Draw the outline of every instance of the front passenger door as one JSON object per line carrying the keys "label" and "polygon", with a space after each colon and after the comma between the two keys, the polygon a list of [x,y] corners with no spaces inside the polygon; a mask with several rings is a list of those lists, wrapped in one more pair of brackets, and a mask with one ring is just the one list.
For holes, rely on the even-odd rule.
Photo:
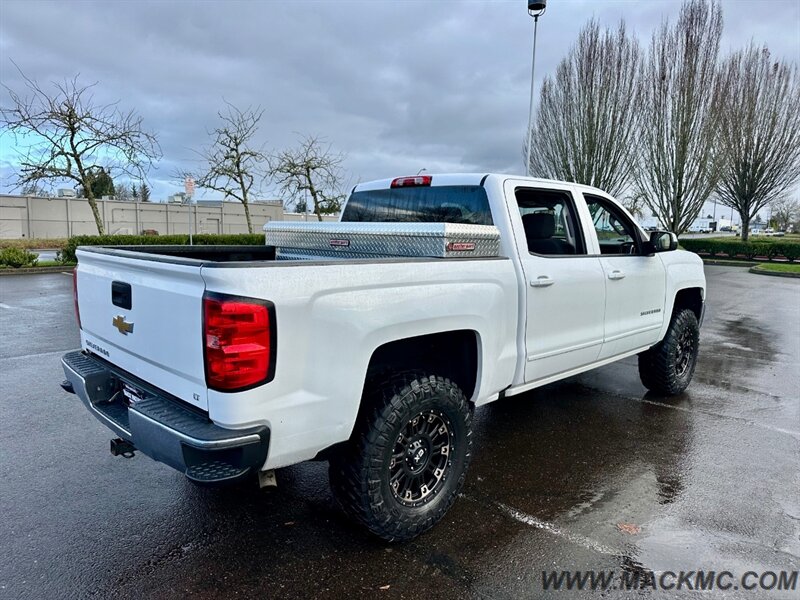
{"label": "front passenger door", "polygon": [[668,315],[664,315],[666,282],[664,265],[657,255],[644,255],[643,241],[636,226],[626,213],[609,199],[583,193],[592,218],[601,253],[601,262],[605,276],[606,303],[604,341],[599,359],[607,358],[650,346],[656,343],[663,321]]}

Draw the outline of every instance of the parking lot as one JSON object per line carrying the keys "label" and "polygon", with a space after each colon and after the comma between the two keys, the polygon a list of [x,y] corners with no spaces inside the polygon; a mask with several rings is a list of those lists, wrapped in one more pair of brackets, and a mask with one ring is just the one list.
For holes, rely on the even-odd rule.
{"label": "parking lot", "polygon": [[[681,398],[665,399],[646,394],[631,359],[476,410],[474,459],[461,498],[436,528],[409,544],[387,545],[370,538],[346,521],[328,491],[327,463],[307,463],[278,472],[278,490],[196,488],[176,472],[145,457],[113,458],[108,451],[109,431],[90,416],[75,397],[60,391],[62,353],[78,346],[70,278],[62,274],[2,277],[0,286],[0,448],[0,536],[4,550],[0,568],[0,598],[90,597],[340,597],[357,596],[463,598],[542,597],[542,570],[564,569],[632,571],[728,570],[733,573],[800,568],[800,281],[756,276],[736,267],[706,267],[709,292],[699,361],[693,384]],[[599,592],[560,592],[552,597],[599,597]],[[697,598],[695,590],[650,593]],[[752,597],[753,592],[730,590],[727,597]],[[762,597],[790,597],[792,593],[772,591]]]}

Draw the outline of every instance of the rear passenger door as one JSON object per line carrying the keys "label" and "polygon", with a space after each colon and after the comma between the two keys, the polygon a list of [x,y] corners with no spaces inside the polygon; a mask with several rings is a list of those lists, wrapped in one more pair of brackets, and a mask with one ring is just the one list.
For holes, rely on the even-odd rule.
{"label": "rear passenger door", "polygon": [[508,199],[512,226],[517,243],[525,278],[526,316],[525,331],[526,353],[525,382],[543,380],[587,365],[597,360],[603,341],[603,324],[605,305],[605,285],[604,272],[598,256],[589,256],[583,232],[580,226],[573,187],[568,184],[547,183],[547,187],[533,187],[530,181],[508,180],[505,184],[505,194]]}
{"label": "rear passenger door", "polygon": [[655,255],[644,255],[643,240],[637,227],[626,212],[608,198],[584,192],[583,195],[590,213],[597,238],[605,280],[606,294],[605,331],[603,347],[599,358],[603,359],[640,349],[656,343],[664,318],[663,310],[665,305],[665,271],[662,261]]}

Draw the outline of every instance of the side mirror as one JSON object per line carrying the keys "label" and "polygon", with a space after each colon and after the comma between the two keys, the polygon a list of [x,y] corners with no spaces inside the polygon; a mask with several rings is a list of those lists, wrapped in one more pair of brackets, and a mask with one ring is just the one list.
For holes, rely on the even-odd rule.
{"label": "side mirror", "polygon": [[655,231],[650,234],[650,248],[652,252],[663,252],[676,250],[678,246],[678,239],[676,234],[668,231]]}

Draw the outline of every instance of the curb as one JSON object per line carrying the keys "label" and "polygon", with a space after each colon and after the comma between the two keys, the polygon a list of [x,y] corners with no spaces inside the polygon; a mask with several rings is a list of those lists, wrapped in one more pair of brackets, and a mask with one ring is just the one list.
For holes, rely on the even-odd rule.
{"label": "curb", "polygon": [[777,272],[769,271],[761,269],[757,266],[749,268],[749,272],[755,274],[768,276],[790,278],[800,278],[800,273]]}
{"label": "curb", "polygon": [[743,260],[739,261],[735,260],[713,259],[709,259],[703,258],[703,263],[708,265],[717,266],[749,267],[754,267],[759,265],[760,263],[751,261]]}
{"label": "curb", "polygon": [[20,268],[14,268],[0,269],[0,276],[12,275],[35,274],[57,273],[64,272],[68,272],[74,267],[70,266],[50,266],[46,267]]}

